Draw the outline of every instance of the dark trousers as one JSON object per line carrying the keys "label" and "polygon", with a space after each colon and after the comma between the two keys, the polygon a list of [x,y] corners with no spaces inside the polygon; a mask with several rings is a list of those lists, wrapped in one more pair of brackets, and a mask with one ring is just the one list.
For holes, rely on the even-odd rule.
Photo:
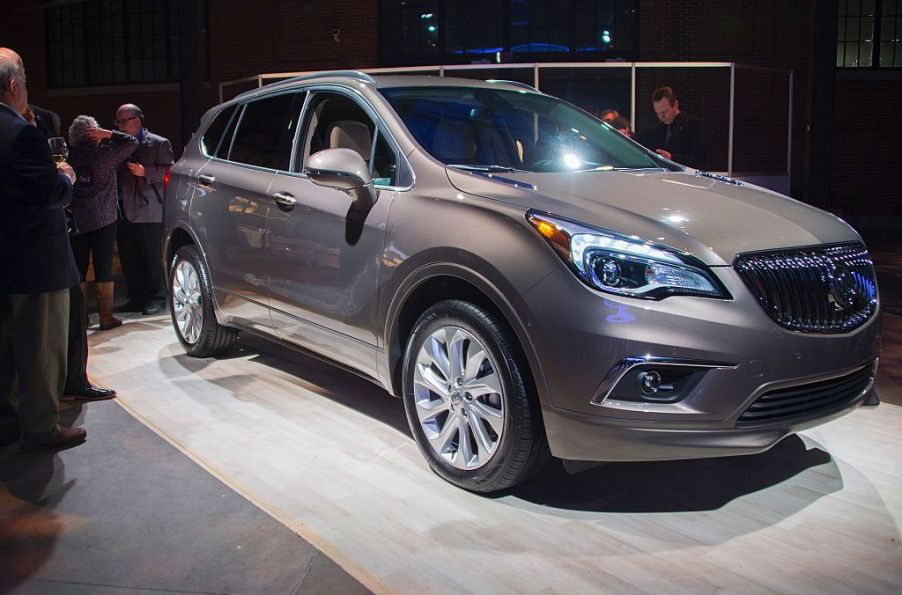
{"label": "dark trousers", "polygon": [[53,437],[59,417],[58,409],[65,382],[67,361],[67,336],[70,289],[65,289],[54,292],[30,294],[0,294],[0,432],[6,435],[14,434],[17,427],[21,429],[22,438],[26,441],[40,441]]}
{"label": "dark trousers", "polygon": [[114,244],[116,240],[117,222],[113,223],[96,230],[81,233],[70,237],[70,241],[74,255],[80,274],[82,283],[86,278],[89,262],[89,257],[93,259],[94,280],[99,283],[113,281],[112,268]]}
{"label": "dark trousers", "polygon": [[80,285],[75,285],[69,289],[70,297],[68,337],[67,373],[65,384],[66,389],[75,389],[88,386],[89,382],[86,370],[88,353],[86,310],[86,297]]}
{"label": "dark trousers", "polygon": [[162,223],[135,223],[120,221],[117,232],[117,241],[120,260],[127,287],[128,302],[144,306],[152,302],[164,302],[166,293],[163,281],[163,271],[161,257]]}

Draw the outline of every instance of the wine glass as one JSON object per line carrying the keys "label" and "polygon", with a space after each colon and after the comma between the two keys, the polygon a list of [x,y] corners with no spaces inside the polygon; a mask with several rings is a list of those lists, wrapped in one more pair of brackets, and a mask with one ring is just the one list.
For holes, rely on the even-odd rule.
{"label": "wine glass", "polygon": [[66,161],[68,154],[68,147],[64,137],[56,137],[48,139],[48,142],[54,159],[58,164]]}

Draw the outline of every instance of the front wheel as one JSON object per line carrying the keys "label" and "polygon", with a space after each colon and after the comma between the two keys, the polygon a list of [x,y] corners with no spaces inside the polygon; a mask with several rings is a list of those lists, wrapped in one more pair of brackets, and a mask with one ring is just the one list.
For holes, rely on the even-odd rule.
{"label": "front wheel", "polygon": [[237,336],[236,331],[219,324],[215,316],[212,287],[207,269],[195,245],[185,245],[178,249],[171,264],[169,278],[170,297],[169,302],[170,315],[177,335],[187,354],[196,357],[210,357],[224,352],[233,344]]}
{"label": "front wheel", "polygon": [[421,316],[412,333],[406,349],[403,374],[405,411],[415,440],[434,472],[448,481],[465,489],[478,492],[493,492],[511,487],[527,479],[542,469],[550,457],[537,401],[530,393],[525,375],[526,369],[516,341],[510,329],[489,312],[471,303],[458,300],[448,300],[434,305]]}

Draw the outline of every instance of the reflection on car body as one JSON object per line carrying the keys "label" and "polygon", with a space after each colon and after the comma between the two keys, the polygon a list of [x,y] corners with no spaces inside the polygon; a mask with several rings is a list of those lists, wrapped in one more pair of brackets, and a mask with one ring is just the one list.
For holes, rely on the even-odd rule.
{"label": "reflection on car body", "polygon": [[186,352],[202,358],[227,350],[240,330],[259,333],[310,351],[361,374],[403,398],[413,437],[436,474],[464,488],[485,493],[508,488],[536,474],[553,455],[568,462],[678,459],[762,452],[792,433],[876,401],[872,386],[877,364],[880,312],[873,266],[860,236],[846,224],[828,213],[755,186],[683,168],[644,149],[568,103],[515,83],[335,72],[294,79],[248,92],[209,111],[171,176],[167,190],[165,256],[169,272],[172,320]]}

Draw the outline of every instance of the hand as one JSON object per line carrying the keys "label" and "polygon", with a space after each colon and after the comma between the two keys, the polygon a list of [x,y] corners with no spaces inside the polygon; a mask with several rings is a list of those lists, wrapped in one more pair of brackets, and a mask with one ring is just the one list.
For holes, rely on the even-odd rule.
{"label": "hand", "polygon": [[22,115],[32,126],[36,126],[36,119],[35,115],[30,107],[26,107],[26,108]]}
{"label": "hand", "polygon": [[672,160],[672,154],[666,150],[658,149],[654,151],[663,157],[667,159]]}
{"label": "hand", "polygon": [[76,180],[76,175],[73,169],[69,164],[65,162],[61,162],[56,164],[58,171],[65,174],[70,180],[73,185]]}
{"label": "hand", "polygon": [[111,131],[106,129],[90,127],[85,130],[85,136],[93,142],[98,142],[104,139],[109,139],[112,135]]}
{"label": "hand", "polygon": [[137,177],[145,177],[145,169],[143,165],[139,163],[130,162],[126,163],[128,168],[133,175]]}

